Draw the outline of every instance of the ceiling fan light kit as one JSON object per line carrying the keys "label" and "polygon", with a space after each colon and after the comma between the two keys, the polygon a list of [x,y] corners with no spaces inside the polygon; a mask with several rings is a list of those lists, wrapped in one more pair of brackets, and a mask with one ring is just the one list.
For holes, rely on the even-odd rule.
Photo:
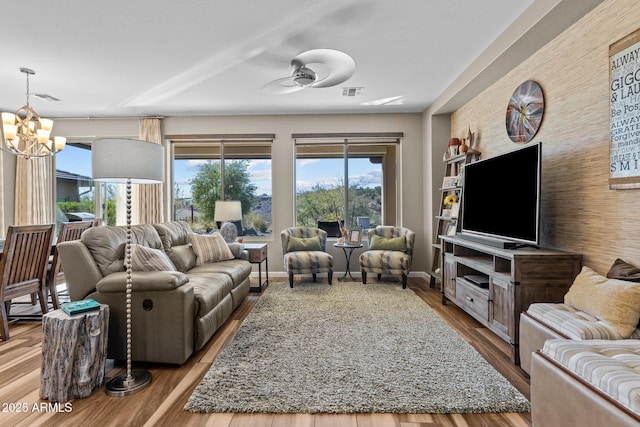
{"label": "ceiling fan light kit", "polygon": [[[315,49],[303,52],[291,59],[291,76],[277,79],[266,84],[262,89],[264,94],[285,94],[307,88],[319,88],[335,86],[345,82],[352,76],[355,71],[356,66],[355,62],[351,56],[343,52],[332,49]],[[328,75],[320,76],[313,68],[311,64],[320,64],[329,70]]]}
{"label": "ceiling fan light kit", "polygon": [[317,74],[312,70],[303,66],[293,70],[292,78],[294,83],[300,86],[304,87],[309,85],[315,83],[317,78]]}

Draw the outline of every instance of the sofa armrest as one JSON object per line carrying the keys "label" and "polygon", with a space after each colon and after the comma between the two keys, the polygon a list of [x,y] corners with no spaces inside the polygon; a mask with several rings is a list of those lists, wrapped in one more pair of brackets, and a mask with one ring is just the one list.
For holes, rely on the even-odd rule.
{"label": "sofa armrest", "polygon": [[88,295],[96,290],[96,285],[103,277],[97,265],[88,248],[80,241],[66,241],[55,245],[58,252],[65,277],[66,286],[72,301],[84,299]]}
{"label": "sofa armrest", "polygon": [[[167,291],[175,289],[189,282],[188,278],[184,273],[169,271],[155,271],[151,272],[132,272],[132,292],[159,291]],[[124,272],[115,272],[101,279],[96,286],[98,292],[103,293],[120,293],[125,291],[127,274]]]}

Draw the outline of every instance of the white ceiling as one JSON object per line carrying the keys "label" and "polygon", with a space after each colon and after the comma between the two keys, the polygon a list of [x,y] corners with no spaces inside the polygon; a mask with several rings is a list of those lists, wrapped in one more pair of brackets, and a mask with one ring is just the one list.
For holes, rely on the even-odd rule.
{"label": "white ceiling", "polygon": [[[59,98],[60,102],[45,101],[31,96],[30,105],[44,117],[110,117],[152,115],[267,114],[388,112],[422,112],[535,0],[198,0],[162,1],[154,0],[42,0],[16,1],[3,3],[3,31],[0,68],[0,111],[14,111],[25,102],[25,78],[19,67],[33,68],[37,74],[30,78],[30,93],[43,93]],[[264,95],[260,88],[271,80],[288,76],[290,59],[301,52],[318,48],[338,49],[352,55],[357,65],[355,73],[346,83],[335,87],[307,89],[284,95]],[[364,87],[362,94],[355,97],[342,97],[342,87]],[[366,105],[380,100],[398,97],[392,104]]]}

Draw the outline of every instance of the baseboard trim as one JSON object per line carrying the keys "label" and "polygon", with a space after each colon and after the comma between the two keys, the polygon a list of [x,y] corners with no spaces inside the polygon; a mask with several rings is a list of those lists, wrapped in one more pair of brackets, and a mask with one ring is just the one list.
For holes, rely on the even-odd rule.
{"label": "baseboard trim", "polygon": [[[431,277],[425,272],[423,271],[412,271],[408,274],[410,278],[421,278],[427,280]],[[269,271],[269,278],[288,278],[288,274],[284,271]],[[344,271],[334,271],[334,277],[341,277],[344,275]],[[352,271],[351,274],[355,277],[361,278],[361,274],[360,271]],[[252,272],[250,276],[252,278],[258,278],[258,272]],[[262,272],[263,280],[266,272]],[[326,273],[320,273],[319,276],[326,275]]]}

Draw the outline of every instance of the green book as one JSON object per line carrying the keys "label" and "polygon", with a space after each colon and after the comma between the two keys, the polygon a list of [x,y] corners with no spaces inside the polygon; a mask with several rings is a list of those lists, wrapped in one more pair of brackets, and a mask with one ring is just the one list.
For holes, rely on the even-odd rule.
{"label": "green book", "polygon": [[99,310],[102,305],[96,301],[92,299],[84,299],[86,300],[81,300],[63,303],[61,305],[62,310],[70,316],[84,313]]}

